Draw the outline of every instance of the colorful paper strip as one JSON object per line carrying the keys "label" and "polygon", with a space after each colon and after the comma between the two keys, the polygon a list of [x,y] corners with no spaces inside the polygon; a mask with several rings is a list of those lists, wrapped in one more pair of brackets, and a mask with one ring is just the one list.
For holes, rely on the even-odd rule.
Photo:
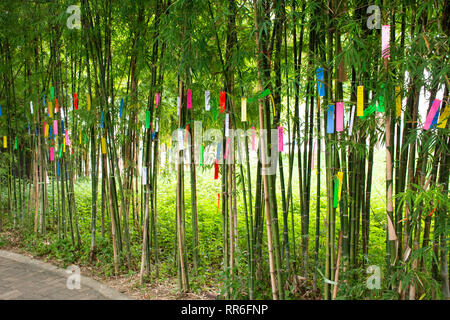
{"label": "colorful paper strip", "polygon": [[87,106],[87,110],[90,111],[91,107],[91,99],[90,94],[86,94]]}
{"label": "colorful paper strip", "polygon": [[364,105],[364,87],[362,86],[358,86],[357,89],[357,116],[361,117],[362,115],[363,117]]}
{"label": "colorful paper strip", "polygon": [[342,132],[344,129],[344,106],[343,102],[337,102],[336,105],[336,131],[338,132]]}
{"label": "colorful paper strip", "polygon": [[103,136],[101,139],[102,154],[106,154],[107,153],[106,146],[106,140]]}
{"label": "colorful paper strip", "polygon": [[450,107],[448,104],[445,109],[443,109],[439,118],[437,128],[445,128],[447,123],[448,118],[450,117]]}
{"label": "colorful paper strip", "polygon": [[223,91],[221,91],[220,94],[220,113],[223,113],[225,111],[226,107],[226,93]]}
{"label": "colorful paper strip", "polygon": [[210,104],[210,91],[205,91],[205,111],[209,111],[211,107]]}
{"label": "colorful paper strip", "polygon": [[424,130],[429,130],[432,122],[438,110],[441,103],[441,100],[437,99],[435,99],[426,118],[426,120],[423,127]]}
{"label": "colorful paper strip", "polygon": [[278,151],[281,152],[282,152],[284,147],[283,134],[283,128],[282,126],[278,126]]}
{"label": "colorful paper strip", "polygon": [[332,134],[334,133],[334,129],[335,119],[334,121],[335,115],[335,106],[333,105],[328,105],[327,112],[327,134]]}
{"label": "colorful paper strip", "polygon": [[193,90],[189,89],[187,91],[187,109],[191,109],[192,107],[192,91]]}
{"label": "colorful paper strip", "polygon": [[400,86],[396,86],[395,88],[396,104],[396,117],[400,117],[401,115],[402,100],[401,93],[401,88]]}
{"label": "colorful paper strip", "polygon": [[382,57],[385,58],[389,58],[390,56],[389,41],[390,43],[390,25],[383,25],[382,28]]}
{"label": "colorful paper strip", "polygon": [[325,95],[324,78],[323,68],[317,68],[316,70],[317,88],[317,95],[321,97],[322,97]]}
{"label": "colorful paper strip", "polygon": [[247,101],[246,97],[242,97],[241,100],[241,120],[242,122],[246,122],[247,120]]}

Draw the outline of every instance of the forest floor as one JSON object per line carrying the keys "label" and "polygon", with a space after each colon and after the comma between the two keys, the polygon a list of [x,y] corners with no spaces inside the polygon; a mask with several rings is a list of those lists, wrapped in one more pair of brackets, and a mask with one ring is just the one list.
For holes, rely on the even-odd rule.
{"label": "forest floor", "polygon": [[[171,279],[161,280],[143,285],[139,285],[139,274],[123,274],[116,276],[107,276],[103,274],[97,269],[91,265],[78,265],[83,276],[89,277],[104,284],[133,299],[140,300],[215,300],[218,294],[212,291],[206,291],[202,294],[189,293],[183,294],[179,294],[177,286],[176,279]],[[23,247],[21,233],[10,230],[5,230],[0,233],[1,240],[0,249],[22,255],[48,263],[60,268],[68,267],[64,262],[49,255],[34,255]]]}

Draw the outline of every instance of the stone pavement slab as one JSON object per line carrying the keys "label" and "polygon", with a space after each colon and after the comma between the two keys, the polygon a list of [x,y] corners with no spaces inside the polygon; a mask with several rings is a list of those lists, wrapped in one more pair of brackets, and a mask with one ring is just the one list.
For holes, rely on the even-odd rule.
{"label": "stone pavement slab", "polygon": [[80,289],[74,288],[75,282],[68,280],[69,276],[72,280],[76,277],[75,273],[69,273],[65,270],[43,262],[18,254],[2,250],[0,250],[0,300],[128,300],[130,298],[113,289],[108,287],[93,279],[80,275],[79,279]]}

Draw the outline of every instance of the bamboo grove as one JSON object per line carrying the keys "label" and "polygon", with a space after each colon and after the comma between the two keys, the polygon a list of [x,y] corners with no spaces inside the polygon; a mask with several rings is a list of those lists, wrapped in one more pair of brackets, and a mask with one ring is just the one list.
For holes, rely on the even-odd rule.
{"label": "bamboo grove", "polygon": [[[195,278],[205,270],[207,254],[201,252],[201,201],[207,196],[214,214],[220,217],[220,259],[213,272],[221,275],[220,289],[223,298],[326,299],[365,298],[414,299],[449,299],[448,198],[450,156],[449,123],[449,1],[375,0],[370,3],[359,0],[242,0],[208,0],[62,1],[5,1],[0,3],[0,44],[1,58],[0,117],[1,155],[0,230],[10,228],[32,234],[38,244],[50,233],[69,241],[73,248],[88,247],[90,261],[95,261],[101,237],[112,250],[112,263],[115,275],[135,268],[141,284],[159,280],[164,259],[172,259],[180,293],[190,291]],[[367,257],[372,249],[374,211],[384,210],[381,219],[383,261],[381,279],[383,289],[367,290],[366,281],[373,267]],[[89,236],[84,238],[75,184],[82,179],[90,181]],[[381,209],[372,203],[377,151],[385,149],[384,164],[385,198]],[[161,210],[161,171],[170,171],[177,203]],[[221,187],[201,195],[199,174],[206,174]],[[173,229],[160,230],[161,215],[171,215]],[[173,252],[165,250],[167,231],[173,235]],[[215,139],[204,137],[205,130],[215,130]],[[230,139],[230,131],[242,133]]]}

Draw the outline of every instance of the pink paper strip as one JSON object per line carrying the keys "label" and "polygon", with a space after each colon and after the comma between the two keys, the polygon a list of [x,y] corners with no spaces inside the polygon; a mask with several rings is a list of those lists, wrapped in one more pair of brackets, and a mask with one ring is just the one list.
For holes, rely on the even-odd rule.
{"label": "pink paper strip", "polygon": [[283,151],[284,144],[283,139],[283,128],[284,127],[280,126],[278,128],[278,151],[281,152]]}
{"label": "pink paper strip", "polygon": [[256,127],[252,126],[252,150],[255,150],[255,128]]}
{"label": "pink paper strip", "polygon": [[227,138],[226,142],[226,146],[225,150],[224,159],[227,159],[227,156],[229,149],[230,138]]}
{"label": "pink paper strip", "polygon": [[54,147],[50,147],[50,161],[53,162],[54,160]]}
{"label": "pink paper strip", "polygon": [[65,130],[65,134],[66,146],[70,146],[69,135],[69,134],[68,130]]}
{"label": "pink paper strip", "polygon": [[191,109],[192,105],[191,104],[191,100],[192,90],[190,89],[188,89],[187,94],[187,109]]}
{"label": "pink paper strip", "polygon": [[54,134],[55,136],[58,135],[58,129],[57,120],[54,120],[53,131],[54,129]]}
{"label": "pink paper strip", "polygon": [[344,106],[343,102],[337,102],[336,105],[336,131],[341,132],[343,131],[344,123]]}
{"label": "pink paper strip", "polygon": [[382,28],[382,57],[385,58],[389,58],[390,56],[389,44],[390,40],[390,25],[383,25]]}
{"label": "pink paper strip", "polygon": [[441,103],[441,100],[437,99],[435,99],[427,116],[423,128],[424,130],[428,130],[429,129],[432,122],[439,107]]}
{"label": "pink paper strip", "polygon": [[156,93],[156,109],[158,107],[159,103],[159,93]]}

